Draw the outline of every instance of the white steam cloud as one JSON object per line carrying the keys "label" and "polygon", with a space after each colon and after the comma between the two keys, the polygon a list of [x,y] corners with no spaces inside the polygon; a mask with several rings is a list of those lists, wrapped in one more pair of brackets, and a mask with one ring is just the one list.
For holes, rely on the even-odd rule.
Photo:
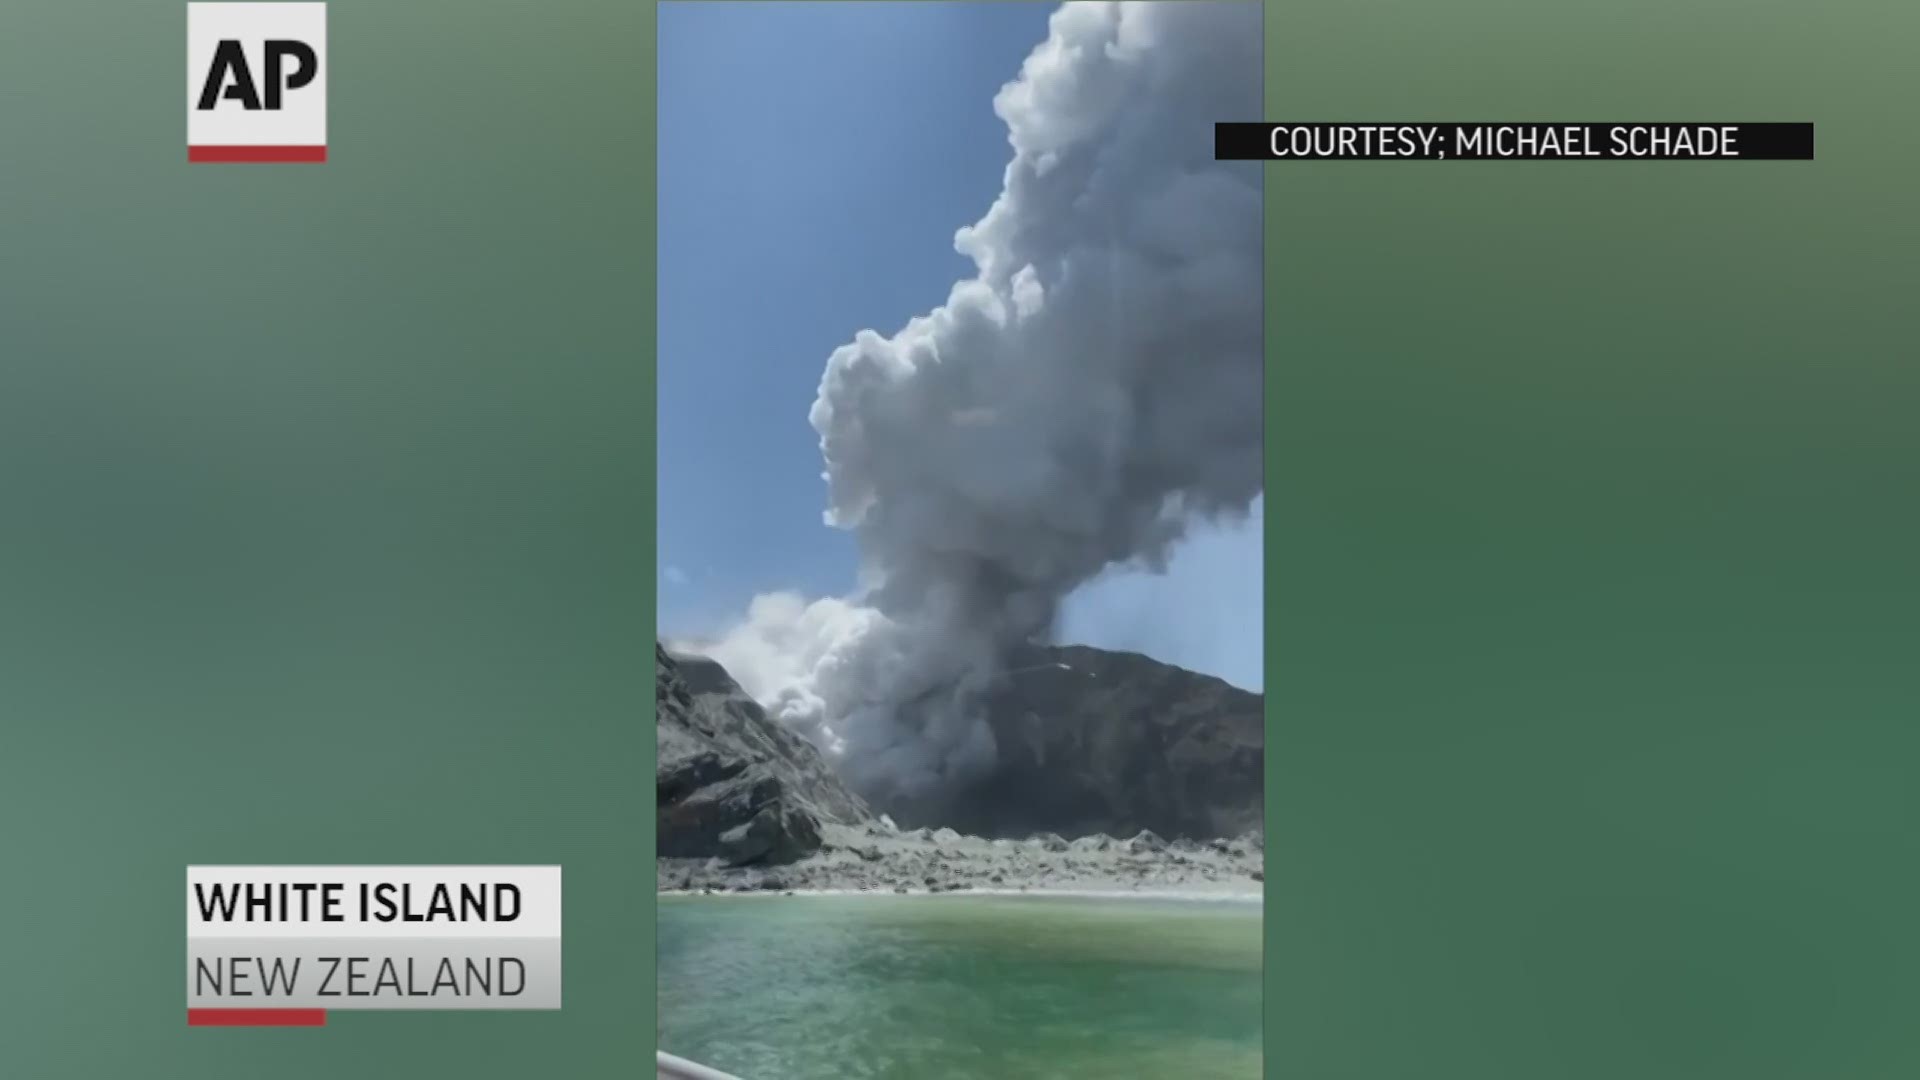
{"label": "white steam cloud", "polygon": [[835,757],[845,778],[878,802],[923,796],[993,765],[996,746],[979,701],[1001,675],[1009,646],[1049,633],[1065,596],[1113,565],[1163,568],[1170,548],[1194,522],[1241,515],[1262,489],[1261,177],[1257,166],[1212,160],[1213,123],[1260,116],[1261,7],[1251,2],[1068,3],[1052,16],[1049,35],[994,101],[1014,151],[1001,194],[984,216],[955,239],[978,273],[954,286],[946,303],[889,337],[865,330],[830,356],[810,417],[825,458],[829,524],[855,533],[861,551],[863,591],[848,600],[762,595],[741,623],[705,648],[772,712]]}

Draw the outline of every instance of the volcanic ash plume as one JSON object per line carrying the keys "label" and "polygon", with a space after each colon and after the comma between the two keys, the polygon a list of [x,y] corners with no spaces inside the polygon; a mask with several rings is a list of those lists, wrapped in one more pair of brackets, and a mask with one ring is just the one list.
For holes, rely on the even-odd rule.
{"label": "volcanic ash plume", "polygon": [[1243,514],[1262,486],[1261,178],[1256,165],[1212,161],[1213,123],[1260,116],[1260,5],[1214,2],[1067,3],[1052,17],[1049,35],[994,101],[1014,149],[1002,192],[982,219],[955,238],[978,272],[954,286],[946,303],[889,337],[865,330],[830,356],[810,416],[825,458],[829,524],[856,533],[866,587],[858,597],[807,602],[786,593],[758,598],[743,623],[707,648],[773,713],[835,757],[849,782],[880,803],[926,797],[993,765],[996,748],[979,700],[1002,674],[1009,646],[1047,634],[1064,597],[1106,569],[1124,564],[1158,568],[1191,523]]}

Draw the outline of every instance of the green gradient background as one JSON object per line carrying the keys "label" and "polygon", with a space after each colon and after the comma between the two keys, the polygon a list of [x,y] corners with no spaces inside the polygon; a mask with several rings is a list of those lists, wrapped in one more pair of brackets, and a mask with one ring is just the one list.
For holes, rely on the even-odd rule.
{"label": "green gradient background", "polygon": [[[651,9],[634,4],[335,0],[330,6],[331,162],[323,166],[188,166],[184,146],[184,4],[10,0],[0,11],[0,829],[7,866],[0,884],[0,1074],[9,1078],[638,1076],[652,1047],[650,646],[653,604]],[[560,863],[566,872],[566,1008],[556,1013],[336,1013],[324,1030],[188,1030],[184,1023],[184,867],[189,863]]]}
{"label": "green gradient background", "polygon": [[1920,553],[1920,379],[1912,323],[1920,260],[1916,232],[1913,43],[1920,39],[1920,7],[1891,3],[1555,3],[1299,0],[1268,5],[1268,120],[1815,121],[1819,159],[1811,163],[1301,163],[1269,166],[1270,372],[1268,518],[1270,772],[1268,1069],[1301,1080],[1887,1078],[1920,1076],[1920,911],[1916,553]]}
{"label": "green gradient background", "polygon": [[[332,162],[322,167],[187,167],[183,155],[181,3],[12,0],[0,14],[0,840],[0,1074],[25,1077],[644,1076],[653,986],[647,651],[652,609],[652,5],[602,1],[331,3]],[[1919,1071],[1914,784],[1919,450],[1910,309],[1916,279],[1911,4],[1543,4],[1269,3],[1269,119],[1816,120],[1816,163],[1379,163],[1272,166],[1269,178],[1270,357],[1268,1070],[1290,1078],[1905,1078]],[[568,1007],[558,1014],[339,1014],[325,1031],[187,1031],[181,1015],[181,868],[193,861],[560,862],[568,868]]]}

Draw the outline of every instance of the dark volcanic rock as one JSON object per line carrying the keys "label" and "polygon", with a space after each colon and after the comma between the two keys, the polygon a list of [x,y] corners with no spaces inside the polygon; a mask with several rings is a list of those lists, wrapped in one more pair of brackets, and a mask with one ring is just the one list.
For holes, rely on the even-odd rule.
{"label": "dark volcanic rock", "polygon": [[821,843],[817,820],[807,811],[779,805],[777,801],[771,801],[762,807],[745,823],[726,830],[718,838],[719,854],[731,865],[792,862],[817,850]]}
{"label": "dark volcanic rock", "polygon": [[658,855],[665,857],[694,858],[718,857],[733,865],[789,863],[820,849],[822,821],[858,826],[872,819],[866,804],[845,788],[811,745],[769,719],[718,664],[710,660],[673,654],[656,644]]}
{"label": "dark volcanic rock", "polygon": [[1098,834],[1129,838],[1146,829],[1165,837],[1207,839],[1263,830],[1264,732],[1262,697],[1215,678],[1163,664],[1141,655],[1075,646],[1018,648],[1008,659],[1003,684],[986,702],[999,756],[994,772],[945,798],[915,805],[884,807],[905,827],[940,824],[973,835],[1015,838],[1045,831],[1077,838]]}

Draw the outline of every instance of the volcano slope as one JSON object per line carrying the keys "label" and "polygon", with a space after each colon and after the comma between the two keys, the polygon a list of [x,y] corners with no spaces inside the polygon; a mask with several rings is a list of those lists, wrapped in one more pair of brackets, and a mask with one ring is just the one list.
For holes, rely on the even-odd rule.
{"label": "volcano slope", "polygon": [[904,825],[951,828],[962,833],[1010,839],[1047,831],[1072,836],[1100,834],[1125,837],[1146,828],[1164,837],[1203,840],[1263,829],[1264,730],[1262,697],[1224,682],[1137,654],[1084,647],[1028,645],[1010,654],[1002,687],[987,699],[986,712],[998,750],[995,770],[937,800],[883,807]]}
{"label": "volcano slope", "polygon": [[793,862],[819,850],[822,824],[862,825],[874,817],[865,802],[843,785],[812,745],[768,718],[716,661],[672,652],[656,642],[657,854],[663,858],[715,859],[729,865]]}

